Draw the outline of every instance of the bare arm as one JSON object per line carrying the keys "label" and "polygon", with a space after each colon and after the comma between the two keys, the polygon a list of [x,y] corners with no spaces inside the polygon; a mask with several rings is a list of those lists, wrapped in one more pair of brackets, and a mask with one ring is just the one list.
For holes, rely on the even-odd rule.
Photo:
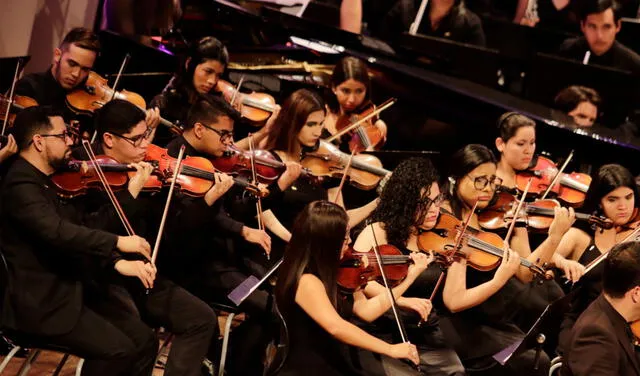
{"label": "bare arm", "polygon": [[[349,226],[352,228],[356,226],[370,215],[377,206],[378,204],[378,199],[375,199],[367,204],[358,208],[355,208],[347,211],[349,218]],[[337,192],[339,192],[338,187],[328,189],[328,197],[330,201],[335,201],[336,203],[344,208],[344,203],[343,199],[342,194],[337,195],[337,200],[335,200]]]}
{"label": "bare arm", "polygon": [[271,210],[267,210],[262,213],[262,216],[265,227],[277,236],[286,242],[289,242],[291,238],[291,234],[289,230],[282,224]]}
{"label": "bare arm", "polygon": [[362,0],[342,0],[340,10],[340,28],[347,31],[358,34],[361,34],[362,24]]}

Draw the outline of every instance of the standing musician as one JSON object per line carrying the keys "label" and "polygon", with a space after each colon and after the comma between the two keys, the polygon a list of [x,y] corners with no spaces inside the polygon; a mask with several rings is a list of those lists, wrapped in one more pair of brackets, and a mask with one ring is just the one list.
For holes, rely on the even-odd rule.
{"label": "standing musician", "polygon": [[[447,320],[445,335],[451,340],[458,343],[454,347],[467,369],[487,368],[497,365],[491,356],[524,337],[524,333],[508,320],[508,314],[519,308],[513,303],[519,289],[509,282],[510,277],[515,274],[521,282],[530,282],[533,274],[523,266],[518,267],[520,256],[539,266],[548,261],[552,256],[563,235],[568,231],[574,221],[575,217],[572,209],[556,207],[554,219],[549,229],[547,238],[533,253],[520,247],[521,241],[517,240],[518,232],[514,233],[509,245],[517,252],[509,251],[508,256],[511,262],[508,268],[504,261],[495,273],[477,271],[467,267],[466,262],[455,262],[449,268],[446,282],[443,292],[443,303],[451,313]],[[496,175],[496,160],[491,150],[482,145],[472,144],[466,146],[455,153],[451,159],[448,181],[445,190],[450,197],[443,206],[457,217],[466,220],[470,215],[469,226],[478,229],[479,225],[477,213],[471,211],[477,201],[477,209],[484,209],[493,198],[496,188],[503,182]],[[531,371],[534,366],[535,351],[529,350],[511,358],[505,367],[509,371],[524,374],[544,374],[548,368],[548,358],[544,352],[540,360],[541,365],[537,371]],[[471,346],[476,343],[483,343],[483,347]]]}
{"label": "standing musician", "polygon": [[[186,60],[161,93],[152,100],[149,105],[153,107],[158,107],[162,116],[171,121],[183,123],[186,121],[188,112],[190,108],[202,94],[218,94],[218,82],[224,73],[229,61],[229,55],[225,46],[217,39],[211,36],[206,36],[191,45]],[[278,106],[276,106],[276,110],[264,127],[253,135],[256,146],[268,133],[277,114]],[[158,136],[157,144],[164,145],[170,141],[170,135],[163,130]],[[248,140],[241,140],[237,144],[240,148],[248,149]]]}
{"label": "standing musician", "polygon": [[633,241],[616,245],[604,261],[603,292],[582,314],[571,331],[571,338],[563,362],[562,374],[570,376],[597,376],[614,375],[627,376],[640,375],[640,365],[634,345],[637,339],[630,329],[628,324],[640,321],[640,242]]}
{"label": "standing musician", "polygon": [[[421,251],[417,241],[421,232],[432,229],[437,221],[441,204],[444,197],[439,190],[438,175],[430,160],[421,158],[412,158],[399,163],[382,191],[379,204],[371,216],[372,224],[366,226],[357,239],[354,245],[356,251],[367,252],[377,244],[391,244],[407,254]],[[403,296],[397,299],[398,306],[405,309],[423,310],[421,316],[430,317],[422,329],[418,327],[414,316],[406,320],[408,335],[414,342],[419,350],[422,369],[426,375],[464,375],[464,368],[457,355],[447,344],[438,324],[438,320],[435,310],[431,310],[431,301],[427,300],[427,307],[421,307],[423,299],[416,298],[428,298],[434,289],[441,269],[435,263],[422,273]],[[399,368],[406,368],[405,364],[383,357],[384,368],[392,374]],[[376,327],[375,332],[382,331]]]}
{"label": "standing musician", "polygon": [[[86,81],[89,74],[100,51],[100,43],[97,35],[88,29],[82,28],[73,28],[65,37],[58,48],[54,49],[52,65],[46,72],[27,74],[16,83],[15,94],[32,98],[40,105],[51,105],[55,109],[62,112],[65,121],[77,120],[81,122],[80,134],[89,135],[92,129],[93,123],[86,117],[80,116],[72,111],[65,101],[68,94],[82,87]],[[147,110],[146,120],[149,125],[155,128],[159,123],[159,113],[157,109]]]}
{"label": "standing musician", "polygon": [[[217,339],[218,325],[215,312],[205,303],[168,279],[159,276],[156,284],[147,294],[130,284],[124,284],[124,288],[113,288],[108,292],[115,296],[136,315],[142,315],[152,326],[162,326],[175,335],[165,370],[166,375],[200,375],[201,364],[208,351],[212,360],[217,359],[214,346],[209,345]],[[100,109],[96,117],[96,129],[98,133],[98,141],[94,148],[94,153],[114,158],[120,164],[138,164],[136,168],[141,171],[140,178],[132,178],[138,186],[143,187],[152,173],[152,164],[143,163],[154,132],[145,121],[145,113],[132,103],[121,100],[113,100]],[[128,216],[133,228],[146,238],[155,241],[166,196],[161,194],[138,194],[139,190],[122,204],[124,212]],[[196,211],[181,210],[177,207],[169,212],[173,222],[192,221],[192,217],[198,215]],[[101,195],[86,195],[78,199],[99,201],[86,206],[112,205]],[[80,159],[87,158],[78,148],[75,154]],[[110,225],[123,232],[122,227],[118,221]],[[166,252],[166,248],[162,247],[159,253]],[[170,226],[167,231],[173,231]]]}
{"label": "standing musician", "polygon": [[[323,100],[315,93],[304,88],[293,93],[287,98],[268,138],[266,148],[271,151],[284,162],[299,162],[306,151],[317,147],[324,128],[324,122],[326,113]],[[290,230],[298,213],[310,202],[318,200],[334,200],[343,207],[344,203],[338,187],[328,187],[328,184],[322,185],[317,184],[305,178],[299,178],[291,187],[284,191],[281,204],[273,207],[264,213],[264,221],[267,228],[285,242],[289,241],[291,237]],[[353,227],[359,223],[368,216],[378,203],[374,200],[364,206],[349,210],[349,225]]]}
{"label": "standing musician", "polygon": [[586,265],[608,251],[625,237],[636,222],[639,204],[638,199],[638,189],[633,176],[625,167],[615,164],[601,166],[594,175],[592,182],[587,193],[583,209],[587,213],[594,213],[605,216],[614,222],[614,229],[594,229],[588,226],[577,226],[572,228],[563,236],[553,260],[556,264],[565,260],[572,260],[580,264],[581,268],[577,269],[567,276],[572,281],[579,281],[575,288],[580,287],[572,302],[571,310],[566,314],[562,323],[559,335],[559,350],[564,350],[568,345],[571,332],[579,315],[593,302],[602,291],[602,276],[603,268],[601,264],[597,266],[587,275],[583,275],[585,269],[581,265]]}
{"label": "standing musician", "polygon": [[[324,129],[322,138],[326,138],[335,134],[339,131],[336,127],[339,120],[343,118],[348,118],[352,115],[357,115],[374,105],[371,100],[371,82],[368,69],[365,62],[355,57],[347,56],[338,61],[336,64],[331,77],[331,94],[327,96],[327,111],[325,119]],[[386,140],[387,132],[387,127],[384,121],[376,116],[372,120],[373,125],[376,127],[382,136],[382,144]],[[344,151],[349,152],[348,147],[342,147],[347,145],[348,137],[343,136],[340,140],[340,146]],[[370,145],[366,150],[373,150],[376,145]]]}
{"label": "standing musician", "polygon": [[[267,254],[271,252],[271,237],[263,230],[252,228],[230,216],[225,207],[226,201],[235,201],[236,191],[230,189],[233,182],[229,175],[219,174],[220,178],[211,189],[217,193],[205,205],[201,199],[182,198],[183,206],[200,214],[193,216],[194,221],[179,221],[172,227],[171,240],[175,245],[171,250],[166,263],[176,281],[203,300],[231,304],[226,296],[252,274],[251,268],[244,266],[243,244],[237,244],[236,239],[242,237],[246,242],[260,247]],[[170,142],[168,146],[169,155],[176,157],[181,146],[186,146],[185,155],[214,159],[222,157],[224,152],[233,142],[234,123],[239,117],[239,113],[221,98],[204,94],[192,106],[187,116],[183,134]],[[235,330],[231,348],[229,365],[225,371],[230,374],[260,374],[262,370],[261,357],[269,340],[269,327],[274,326],[268,309],[270,298],[265,290],[257,290],[240,305],[241,310],[249,314],[248,318]],[[269,195],[264,201],[278,200],[281,191],[287,189],[300,174],[300,165],[291,162],[278,181],[268,187]],[[252,206],[252,214],[256,216],[256,209],[251,200],[238,200],[238,205]]]}
{"label": "standing musician", "polygon": [[44,343],[68,347],[70,352],[86,359],[82,375],[150,375],[154,365],[158,342],[152,331],[136,317],[117,310],[99,312],[87,304],[90,299],[83,283],[84,270],[79,258],[90,258],[101,264],[106,270],[113,269],[122,276],[133,277],[147,288],[154,287],[156,271],[153,265],[139,261],[126,261],[125,255],[136,254],[149,255],[150,247],[146,240],[137,236],[121,236],[84,226],[81,220],[84,216],[58,199],[51,177],[70,156],[71,138],[60,115],[49,107],[35,106],[22,111],[16,118],[13,130],[19,150],[19,155],[6,174],[2,188],[2,249],[8,263],[8,283],[2,308],[3,325],[10,330],[34,336]]}
{"label": "standing musician", "polygon": [[[369,283],[363,291],[359,290],[349,296],[339,292],[337,283],[338,265],[349,242],[349,218],[344,209],[336,204],[325,201],[314,201],[307,205],[296,218],[292,231],[292,236],[286,250],[283,263],[280,268],[275,292],[277,305],[287,325],[289,335],[288,354],[278,375],[364,375],[369,373],[355,365],[348,345],[399,359],[407,359],[416,364],[420,361],[416,347],[410,343],[390,344],[371,335],[347,321],[353,314],[367,321],[374,320],[390,308],[391,303],[386,290],[376,288],[373,295],[368,294]],[[400,296],[415,279],[428,265],[427,255],[415,253],[412,257],[414,263],[409,268],[407,278],[393,289],[394,296]]]}

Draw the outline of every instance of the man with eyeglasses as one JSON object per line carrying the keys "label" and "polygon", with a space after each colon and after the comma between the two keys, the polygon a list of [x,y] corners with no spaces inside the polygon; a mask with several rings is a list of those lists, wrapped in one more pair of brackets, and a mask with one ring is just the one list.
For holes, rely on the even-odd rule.
{"label": "man with eyeglasses", "polygon": [[[16,95],[26,96],[34,99],[39,105],[49,105],[61,112],[66,123],[75,120],[80,121],[80,134],[89,137],[93,127],[91,119],[86,116],[80,115],[70,109],[66,102],[66,95],[84,85],[90,72],[93,67],[101,48],[98,36],[90,30],[85,28],[74,28],[68,32],[59,46],[54,49],[52,66],[44,72],[27,74],[17,82],[15,91]],[[156,127],[159,123],[159,109],[155,108],[147,111],[146,116],[149,126]]]}
{"label": "man with eyeglasses", "polygon": [[[216,182],[214,187],[220,186],[218,198],[213,206],[207,207],[193,199],[185,198],[184,203],[200,213],[200,223],[177,223],[171,235],[174,246],[170,248],[169,258],[165,260],[168,269],[172,271],[171,277],[203,300],[231,304],[227,297],[230,292],[253,274],[260,277],[264,271],[254,271],[247,264],[251,255],[265,259],[271,248],[271,237],[264,231],[246,226],[256,215],[255,201],[248,198],[241,189],[231,189],[230,178],[222,175],[221,180]],[[222,99],[215,96],[203,95],[191,107],[188,113],[184,133],[170,142],[168,146],[168,153],[175,158],[183,144],[187,155],[204,157],[209,159],[222,158],[226,150],[233,142],[234,124],[240,117],[237,111]],[[240,327],[234,330],[237,339],[231,341],[230,361],[226,371],[230,375],[245,375],[262,374],[261,354],[265,350],[268,337],[267,329],[274,327],[269,309],[269,293],[260,289],[251,294],[239,308],[250,316]],[[278,180],[267,187],[270,195],[262,201],[263,211],[278,201],[282,191],[287,189],[299,175],[302,167],[296,163],[287,163],[287,169]]]}
{"label": "man with eyeglasses", "polygon": [[[166,374],[185,375],[199,375],[202,362],[210,348],[213,355],[216,351],[215,346],[210,346],[212,341],[217,339],[217,321],[215,313],[209,306],[167,278],[163,267],[159,267],[156,285],[147,295],[137,287],[127,283],[114,283],[109,286],[107,294],[120,300],[122,306],[131,307],[136,315],[141,315],[153,326],[162,326],[170,330],[175,337],[165,369]],[[131,164],[139,171],[138,178],[132,178],[128,185],[136,188],[120,193],[119,201],[134,230],[151,242],[155,241],[167,196],[165,191],[156,194],[140,192],[153,171],[153,165],[144,161],[149,146],[153,138],[154,130],[146,123],[144,111],[129,102],[115,99],[102,107],[96,115],[97,142],[93,147],[95,155],[104,155],[114,158],[118,163]],[[165,237],[174,231],[174,221],[188,223],[195,220],[189,216],[199,215],[197,212],[181,206],[178,197],[174,197],[170,209],[167,225],[164,230]],[[81,196],[86,208],[112,207],[103,191],[90,195]],[[164,240],[158,254],[158,262],[169,249],[170,244]],[[120,222],[114,221],[108,225],[118,232],[125,231]],[[74,153],[78,159],[87,159],[83,148],[77,148]],[[198,198],[204,202],[206,198]]]}
{"label": "man with eyeglasses", "polygon": [[125,325],[114,325],[114,315],[96,309],[91,303],[86,277],[85,260],[100,265],[106,274],[117,274],[147,288],[153,287],[155,279],[155,267],[142,261],[128,261],[127,256],[149,257],[150,244],[139,236],[122,236],[84,226],[96,227],[101,218],[86,216],[58,197],[51,177],[70,157],[71,138],[61,116],[49,107],[36,106],[24,110],[17,116],[12,130],[20,152],[8,170],[2,185],[2,250],[8,264],[8,282],[2,307],[3,325],[9,335],[14,331],[32,336],[35,344],[42,343],[67,347],[74,354],[86,359],[82,375],[115,375],[127,371],[129,375],[151,375],[158,341],[147,326],[134,316],[124,313],[116,315]]}

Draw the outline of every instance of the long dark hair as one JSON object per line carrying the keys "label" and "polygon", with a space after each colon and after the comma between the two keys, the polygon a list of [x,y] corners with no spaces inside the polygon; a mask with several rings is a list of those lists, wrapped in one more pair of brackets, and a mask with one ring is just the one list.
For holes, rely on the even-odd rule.
{"label": "long dark hair", "polygon": [[[370,100],[371,96],[371,82],[368,71],[368,67],[364,61],[355,57],[348,56],[343,58],[335,65],[331,78],[331,89],[335,88],[349,79],[353,79],[365,85],[366,93],[363,102],[360,107],[367,104]],[[327,96],[327,104],[330,110],[334,113],[339,113],[340,109],[340,106],[334,93],[331,91]]]}
{"label": "long dark hair", "polygon": [[318,111],[325,112],[324,104],[321,97],[314,92],[307,89],[301,89],[294,92],[286,99],[278,116],[274,123],[272,132],[268,139],[266,148],[269,150],[277,150],[291,153],[297,150],[295,146],[298,141],[297,137],[300,130],[305,124],[308,117],[311,113]]}
{"label": "long dark hair", "polygon": [[592,177],[592,181],[586,194],[585,201],[583,205],[582,210],[587,213],[593,213],[597,215],[603,215],[600,205],[602,198],[614,190],[620,187],[628,187],[634,192],[634,205],[636,208],[640,207],[640,198],[638,194],[638,189],[633,176],[626,168],[618,164],[608,164],[600,167]]}
{"label": "long dark hair", "polygon": [[[431,186],[434,182],[438,182],[439,176],[431,161],[425,158],[410,158],[400,163],[394,170],[390,178],[381,192],[379,204],[371,216],[372,221],[383,223],[388,242],[393,245],[400,247],[405,247],[413,226],[420,225],[424,220],[425,210],[417,214],[419,204],[424,198],[429,196]],[[424,187],[427,192],[421,192]]]}
{"label": "long dark hair", "polygon": [[462,214],[462,209],[464,205],[457,193],[457,190],[460,180],[480,165],[487,163],[497,164],[496,157],[490,149],[483,145],[477,144],[469,144],[456,152],[451,158],[448,176],[448,180],[445,183],[444,190],[447,194],[453,213],[456,217],[461,218]]}
{"label": "long dark hair", "polygon": [[345,210],[338,205],[327,201],[314,201],[307,205],[296,218],[293,226],[291,239],[286,248],[283,261],[278,273],[278,282],[275,290],[276,304],[285,317],[290,314],[295,303],[295,296],[300,278],[305,273],[313,274],[322,281],[333,305],[337,310],[337,276],[341,252],[348,225],[348,217]]}
{"label": "long dark hair", "polygon": [[214,37],[210,36],[206,36],[195,42],[190,46],[187,59],[180,67],[179,71],[174,77],[172,81],[172,85],[176,90],[181,91],[183,95],[187,95],[190,98],[197,98],[197,92],[193,85],[193,76],[198,65],[206,61],[211,60],[218,61],[226,68],[229,61],[229,57],[228,52],[224,44]]}

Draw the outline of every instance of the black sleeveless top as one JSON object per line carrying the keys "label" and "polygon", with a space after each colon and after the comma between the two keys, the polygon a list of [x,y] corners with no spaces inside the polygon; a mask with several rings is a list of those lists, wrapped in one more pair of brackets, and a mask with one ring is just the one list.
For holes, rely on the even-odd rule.
{"label": "black sleeveless top", "polygon": [[[332,336],[318,324],[298,305],[294,304],[291,313],[285,317],[289,335],[289,352],[282,368],[278,374],[280,376],[296,376],[303,375],[307,376],[344,375],[364,375],[354,364],[356,353],[354,348],[343,343]],[[343,319],[348,320],[352,316],[353,302],[353,295],[339,295],[338,312]]]}

